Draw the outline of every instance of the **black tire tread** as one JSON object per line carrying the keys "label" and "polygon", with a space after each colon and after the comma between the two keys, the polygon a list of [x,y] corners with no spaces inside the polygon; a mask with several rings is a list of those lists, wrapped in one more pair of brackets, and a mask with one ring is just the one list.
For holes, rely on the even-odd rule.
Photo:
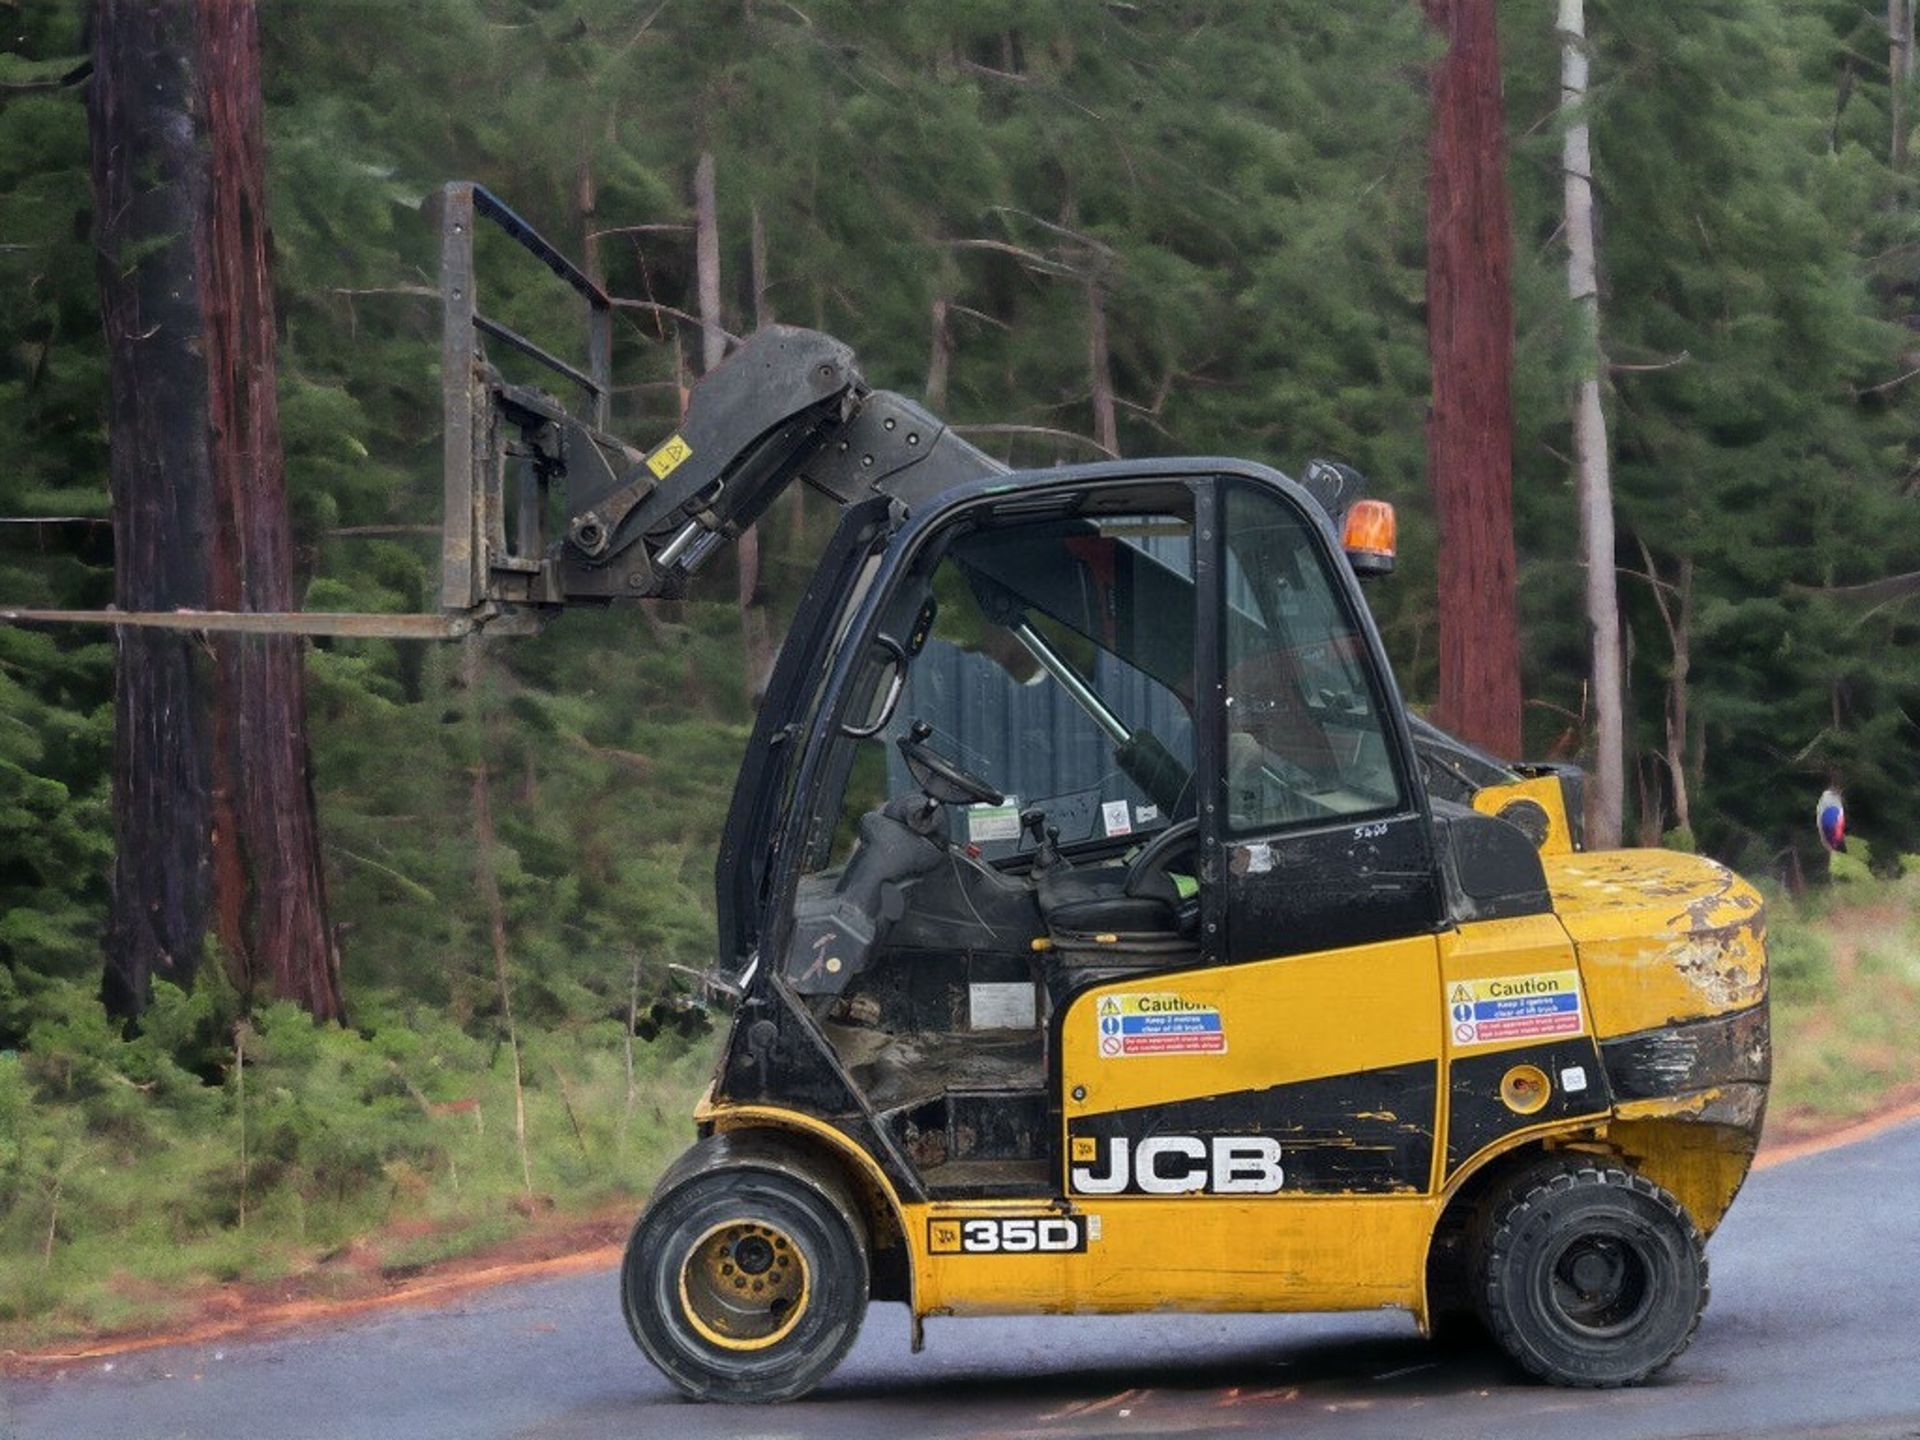
{"label": "black tire tread", "polygon": [[[1710,1275],[1703,1234],[1674,1195],[1639,1173],[1618,1165],[1561,1162],[1523,1172],[1486,1211],[1486,1236],[1479,1295],[1481,1317],[1501,1349],[1539,1379],[1570,1388],[1604,1389],[1623,1388],[1641,1384],[1683,1354],[1693,1341],[1710,1298]],[[1499,1258],[1512,1247],[1519,1215],[1543,1198],[1585,1183],[1623,1188],[1651,1200],[1685,1228],[1700,1268],[1700,1299],[1684,1337],[1669,1354],[1641,1370],[1623,1377],[1598,1379],[1568,1378],[1542,1363],[1523,1342],[1501,1289]]]}
{"label": "black tire tread", "polygon": [[[854,1345],[864,1317],[870,1280],[869,1241],[863,1227],[844,1218],[851,1215],[851,1192],[838,1175],[817,1172],[803,1179],[790,1172],[748,1159],[721,1171],[699,1165],[701,1147],[697,1145],[670,1168],[632,1229],[621,1268],[622,1309],[632,1338],[665,1377],[691,1399],[739,1404],[770,1404],[795,1399],[811,1390],[831,1373]],[[717,1373],[697,1374],[674,1357],[655,1355],[638,1308],[646,1299],[632,1290],[636,1259],[657,1206],[682,1190],[725,1174],[739,1174],[753,1171],[761,1180],[789,1190],[800,1203],[818,1207],[819,1221],[845,1229],[857,1271],[859,1307],[837,1344],[802,1363],[788,1376],[745,1384]]]}

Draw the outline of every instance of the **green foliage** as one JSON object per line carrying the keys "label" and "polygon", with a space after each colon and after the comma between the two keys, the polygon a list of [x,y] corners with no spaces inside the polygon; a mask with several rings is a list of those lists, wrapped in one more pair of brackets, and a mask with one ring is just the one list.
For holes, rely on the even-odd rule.
{"label": "green foliage", "polygon": [[526,1212],[556,1202],[576,1213],[643,1190],[684,1138],[684,1114],[703,1076],[705,1044],[670,1033],[636,1048],[636,1079],[629,1090],[623,1026],[607,1021],[566,1023],[530,1037],[522,1055],[534,1205],[527,1205],[516,1147],[512,1061],[500,1043],[459,1027],[441,1009],[381,991],[361,995],[356,1028],[318,1027],[293,1005],[271,1004],[240,1021],[237,1001],[211,965],[192,994],[160,982],[140,1034],[126,1037],[106,1021],[91,990],[64,983],[42,992],[26,1047],[0,1053],[0,1325],[26,1336],[63,1326],[94,1329],[157,1319],[168,1296],[201,1280],[267,1279],[296,1270],[402,1219],[413,1222],[412,1239],[379,1253],[380,1269],[391,1275],[512,1233]]}
{"label": "green foliage", "polygon": [[1777,912],[1767,934],[1770,983],[1774,997],[1782,1004],[1809,1003],[1833,998],[1835,985],[1830,946],[1816,930],[1794,916],[1780,917]]}

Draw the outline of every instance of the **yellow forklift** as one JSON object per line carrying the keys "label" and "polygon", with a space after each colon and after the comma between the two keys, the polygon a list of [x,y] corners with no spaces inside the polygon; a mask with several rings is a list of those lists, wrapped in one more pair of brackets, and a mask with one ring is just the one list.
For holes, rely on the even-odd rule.
{"label": "yellow forklift", "polygon": [[[601,289],[484,189],[455,184],[442,203],[447,485],[442,633],[519,623],[567,605],[669,595],[795,481],[833,499],[841,513],[768,679],[715,866],[719,955],[708,985],[731,1005],[731,1024],[689,1148],[663,1177],[635,1228],[620,1275],[625,1318],[640,1349],[689,1396],[764,1403],[803,1395],[845,1356],[873,1299],[908,1305],[916,1350],[929,1315],[1406,1309],[1423,1328],[1472,1317],[1529,1372],[1557,1385],[1612,1386],[1640,1382],[1687,1346],[1708,1296],[1705,1244],[1747,1175],[1764,1109],[1770,1062],[1761,896],[1726,868],[1691,854],[1581,849],[1577,772],[1504,764],[1418,721],[1405,708],[1357,581],[1393,568],[1392,516],[1346,467],[1316,462],[1301,480],[1233,458],[1152,459],[1010,473],[911,400],[867,387],[845,345],[805,329],[764,329],[696,387],[680,428],[644,451],[608,434],[612,309]],[[478,305],[472,232],[494,222],[571,284],[587,304],[588,361],[577,368],[485,315]],[[577,408],[502,371],[510,354],[585,394]]]}
{"label": "yellow forklift", "polygon": [[[716,863],[719,991],[733,1016],[692,1145],[661,1180],[634,1230],[620,1277],[625,1316],[639,1347],[689,1396],[765,1403],[806,1393],[845,1356],[871,1300],[905,1302],[918,1346],[925,1317],[986,1314],[1407,1309],[1421,1325],[1473,1314],[1525,1368],[1549,1382],[1606,1387],[1642,1381],[1687,1345],[1708,1295],[1705,1244],[1748,1172],[1770,1068],[1760,896],[1726,868],[1694,855],[1580,850],[1577,774],[1501,763],[1410,717],[1357,582],[1392,569],[1392,516],[1345,466],[1315,463],[1302,480],[1229,458],[1128,461],[1010,473],[911,400],[867,387],[847,346],[805,329],[764,329],[697,385],[679,429],[643,453],[605,433],[611,367],[604,294],[482,189],[451,186],[442,214],[447,408],[447,613],[485,619],[681,591],[689,575],[795,481],[833,499],[842,512],[767,681]],[[470,240],[475,218],[496,220],[586,297],[589,367],[570,368],[479,311]],[[485,344],[543,362],[589,396],[588,418],[503,377]]]}

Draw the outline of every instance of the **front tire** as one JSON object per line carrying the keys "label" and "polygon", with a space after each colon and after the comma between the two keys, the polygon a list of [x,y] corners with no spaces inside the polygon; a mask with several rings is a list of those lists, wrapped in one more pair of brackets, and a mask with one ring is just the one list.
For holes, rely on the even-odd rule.
{"label": "front tire", "polygon": [[1674,1359],[1689,1345],[1710,1294],[1702,1235],[1673,1195],[1638,1174],[1616,1166],[1573,1164],[1523,1173],[1494,1203],[1491,1224],[1484,1230],[1478,1267],[1482,1314],[1497,1343],[1527,1370],[1552,1384],[1579,1387],[1614,1387],[1639,1384]]}
{"label": "front tire", "polygon": [[638,1347],[691,1399],[769,1404],[795,1398],[812,1389],[837,1366],[857,1337],[868,1299],[869,1262],[863,1233],[834,1185],[816,1187],[780,1171],[744,1165],[703,1170],[660,1192],[637,1221],[621,1271],[623,1310]]}

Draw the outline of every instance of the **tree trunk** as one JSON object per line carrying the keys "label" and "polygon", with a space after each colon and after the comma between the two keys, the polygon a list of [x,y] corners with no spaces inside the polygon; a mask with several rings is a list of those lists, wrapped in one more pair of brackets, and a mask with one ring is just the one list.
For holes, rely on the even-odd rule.
{"label": "tree trunk", "polygon": [[1521,712],[1511,502],[1512,427],[1510,385],[1512,341],[1511,253],[1495,0],[1423,0],[1428,17],[1446,38],[1447,50],[1434,75],[1428,206],[1427,310],[1433,380],[1427,454],[1438,522],[1439,718],[1444,726],[1502,756],[1518,755]]}
{"label": "tree trunk", "polygon": [[1693,558],[1688,556],[1681,558],[1678,571],[1677,595],[1667,713],[1667,760],[1673,792],[1675,824],[1692,833],[1689,780],[1691,767],[1687,753],[1691,738],[1689,684],[1690,680],[1691,632],[1693,612]]}
{"label": "tree trunk", "polygon": [[[294,609],[293,564],[275,396],[273,312],[268,260],[257,16],[251,0],[98,0],[92,113],[103,293],[110,353],[115,526],[127,534],[116,571],[116,599],[132,608]],[[324,1020],[342,1013],[338,958],[327,911],[305,722],[303,649],[292,637],[213,636],[211,673],[199,673],[161,637],[120,640],[122,672],[117,682],[116,887],[104,994],[117,1013],[138,1013],[157,963],[187,975],[206,925],[205,903],[181,904],[189,888],[211,897],[214,923],[239,988],[291,999]]]}
{"label": "tree trunk", "polygon": [[1580,332],[1580,367],[1573,421],[1595,716],[1594,782],[1589,795],[1588,832],[1593,849],[1617,848],[1622,836],[1625,790],[1625,753],[1623,681],[1608,440],[1601,391],[1603,359],[1600,340],[1590,136],[1585,111],[1589,69],[1582,0],[1560,0],[1558,25],[1562,47],[1563,171],[1568,285]]}
{"label": "tree trunk", "polygon": [[[109,365],[110,476],[115,547],[114,604],[127,610],[202,608],[209,603],[205,561],[213,522],[208,484],[207,373],[200,351],[195,273],[196,218],[204,177],[194,129],[193,10],[184,0],[164,5],[102,2],[94,18],[94,72],[88,93],[98,270]],[[110,1012],[128,1018],[144,1010],[154,976],[190,984],[202,949],[209,882],[207,742],[195,642],[188,636],[133,629],[116,629],[113,801],[116,847],[102,995]]]}
{"label": "tree trunk", "polygon": [[1088,352],[1095,440],[1111,455],[1118,456],[1117,422],[1111,370],[1103,287],[1097,279],[1089,279],[1086,286],[1088,310]]}
{"label": "tree trunk", "polygon": [[931,304],[931,336],[928,369],[924,390],[925,403],[928,409],[939,415],[945,406],[953,348],[952,334],[948,319],[949,304],[945,298],[937,298]]}
{"label": "tree trunk", "polygon": [[515,1137],[525,1193],[532,1195],[522,1061],[512,1003],[505,910],[494,861],[496,834],[491,812],[489,759],[495,747],[486,712],[484,636],[476,632],[464,638],[462,656],[462,681],[470,713],[475,717],[475,763],[471,772],[471,808],[474,836],[474,883],[486,913],[503,1027],[512,1065],[515,1108]]}
{"label": "tree trunk", "polygon": [[721,316],[720,245],[718,232],[715,163],[712,153],[703,151],[698,158],[694,177],[696,221],[696,267],[697,305],[702,328],[702,374],[710,372],[724,360],[726,344],[724,326]]}
{"label": "tree trunk", "polygon": [[1695,764],[1689,757],[1689,748],[1699,740],[1699,728],[1690,718],[1690,676],[1694,562],[1691,556],[1680,557],[1676,581],[1670,584],[1661,577],[1646,539],[1637,537],[1645,568],[1645,576],[1669,638],[1671,663],[1664,705],[1665,748],[1662,759],[1669,775],[1675,825],[1691,829],[1690,793]]}
{"label": "tree trunk", "polygon": [[1906,112],[1907,93],[1914,74],[1914,0],[1888,0],[1888,22],[1890,103],[1890,165],[1897,172],[1903,172],[1907,162],[1909,127]]}
{"label": "tree trunk", "polygon": [[[274,311],[269,265],[258,19],[253,0],[199,0],[197,9],[209,178],[201,219],[203,341],[209,378],[208,422],[216,525],[212,558],[212,599],[218,608],[281,611],[297,609],[276,396]],[[213,858],[219,931],[244,994],[256,988],[301,1005],[318,1019],[339,1019],[343,1010],[338,954],[329,922],[306,724],[304,642],[294,637],[214,636]]]}

